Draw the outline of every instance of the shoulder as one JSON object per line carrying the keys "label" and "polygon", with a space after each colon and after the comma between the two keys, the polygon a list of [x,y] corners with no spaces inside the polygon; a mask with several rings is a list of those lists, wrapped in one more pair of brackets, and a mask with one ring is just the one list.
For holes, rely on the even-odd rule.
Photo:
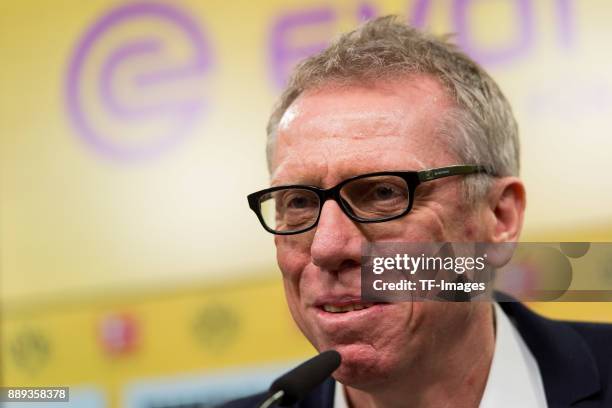
{"label": "shoulder", "polygon": [[612,374],[612,324],[577,322],[558,322],[566,324],[572,328],[583,340],[593,355],[599,370],[600,375],[604,378],[610,378]]}
{"label": "shoulder", "polygon": [[562,406],[587,399],[599,399],[604,405],[595,406],[612,406],[612,325],[608,324],[565,321],[550,319],[536,314],[520,303],[503,301],[500,305],[506,315],[510,317],[538,364],[547,395],[549,406]]}
{"label": "shoulder", "polygon": [[[572,356],[576,354],[571,352],[579,344],[590,352],[598,366],[601,374],[609,374],[612,366],[612,324],[569,321],[552,319],[537,314],[519,303],[502,305],[508,315],[514,318],[521,335],[532,338],[532,343],[539,343],[548,347],[552,346],[559,351],[564,352],[566,358],[572,359]],[[565,345],[573,347],[562,347]]]}

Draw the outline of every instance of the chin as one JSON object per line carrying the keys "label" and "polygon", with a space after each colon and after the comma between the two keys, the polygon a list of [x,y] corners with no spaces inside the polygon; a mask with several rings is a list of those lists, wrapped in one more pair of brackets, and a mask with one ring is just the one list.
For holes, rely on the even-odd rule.
{"label": "chin", "polygon": [[335,371],[333,377],[343,384],[359,389],[366,390],[374,386],[379,383],[384,382],[390,377],[395,370],[393,369],[395,365],[370,345],[354,344],[348,345],[340,345],[333,348],[341,354],[342,358],[341,366]]}

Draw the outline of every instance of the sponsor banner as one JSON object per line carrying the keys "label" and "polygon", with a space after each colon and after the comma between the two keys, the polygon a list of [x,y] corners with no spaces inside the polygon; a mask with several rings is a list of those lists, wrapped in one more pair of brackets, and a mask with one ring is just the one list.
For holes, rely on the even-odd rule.
{"label": "sponsor banner", "polygon": [[0,347],[2,379],[3,385],[16,387],[69,386],[71,402],[81,395],[75,391],[76,387],[95,385],[99,393],[83,395],[91,406],[144,407],[147,394],[161,403],[164,397],[155,388],[169,390],[167,403],[177,404],[181,401],[179,390],[188,388],[195,401],[216,401],[264,389],[264,383],[293,363],[313,355],[315,351],[295,326],[285,302],[280,279],[235,281],[230,284],[206,287],[168,289],[157,292],[119,292],[115,294],[92,296],[87,300],[76,298],[3,310],[2,333]]}

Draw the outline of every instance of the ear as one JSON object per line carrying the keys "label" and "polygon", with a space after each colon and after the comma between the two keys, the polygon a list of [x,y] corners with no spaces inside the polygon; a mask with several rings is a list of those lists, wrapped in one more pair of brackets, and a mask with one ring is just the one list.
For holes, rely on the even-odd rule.
{"label": "ear", "polygon": [[526,204],[526,197],[524,185],[521,180],[515,177],[503,177],[496,180],[494,184],[489,190],[488,199],[489,208],[492,222],[489,231],[489,238],[491,242],[517,242],[521,232],[523,223]]}

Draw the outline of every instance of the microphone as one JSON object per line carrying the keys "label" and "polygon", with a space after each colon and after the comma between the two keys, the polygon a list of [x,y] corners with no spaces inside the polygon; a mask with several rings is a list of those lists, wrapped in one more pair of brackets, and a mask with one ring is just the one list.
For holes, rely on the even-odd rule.
{"label": "microphone", "polygon": [[269,397],[258,408],[267,408],[278,402],[280,406],[288,406],[295,403],[303,398],[313,389],[321,383],[339,367],[341,362],[341,356],[336,350],[327,350],[301,364],[275,380],[271,385],[269,389]]}

